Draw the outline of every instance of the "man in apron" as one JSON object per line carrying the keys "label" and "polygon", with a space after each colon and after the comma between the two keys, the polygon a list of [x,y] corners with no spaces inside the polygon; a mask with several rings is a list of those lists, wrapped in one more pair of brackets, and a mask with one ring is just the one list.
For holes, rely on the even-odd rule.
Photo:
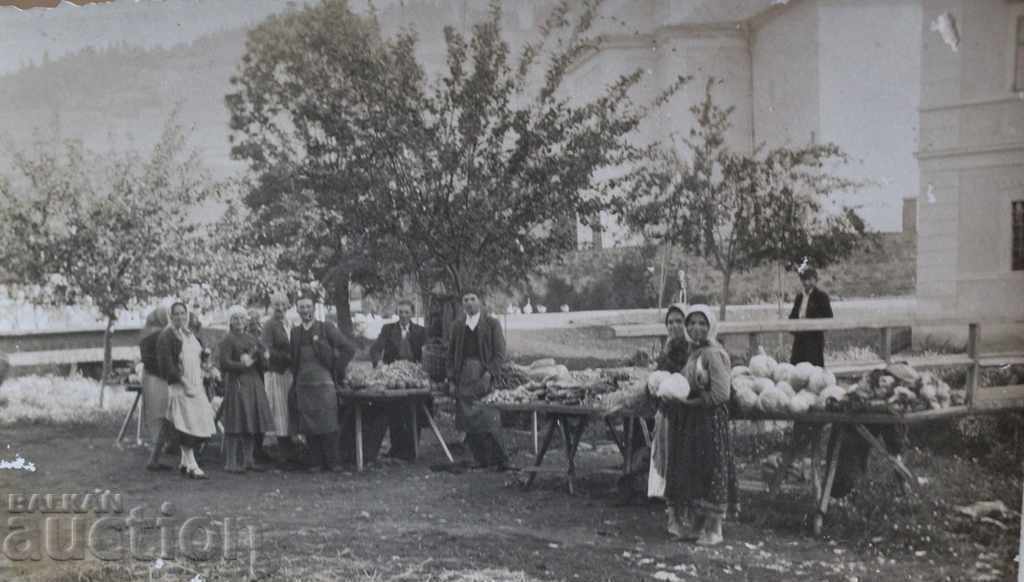
{"label": "man in apron", "polygon": [[289,409],[295,430],[306,437],[309,448],[309,467],[311,471],[340,471],[338,451],[339,437],[337,383],[344,379],[345,371],[356,351],[355,347],[333,323],[315,320],[315,305],[312,297],[304,297],[297,302],[297,309],[302,323],[291,330],[293,387],[289,394]]}
{"label": "man in apron", "polygon": [[463,293],[462,302],[464,315],[454,322],[450,335],[447,369],[447,374],[456,402],[456,429],[466,432],[466,443],[471,450],[477,468],[492,467],[501,472],[509,469],[506,455],[498,435],[500,428],[500,415],[497,410],[480,402],[491,390],[492,379],[498,374],[506,356],[505,342],[500,324],[495,318],[481,312],[480,294],[474,290]]}

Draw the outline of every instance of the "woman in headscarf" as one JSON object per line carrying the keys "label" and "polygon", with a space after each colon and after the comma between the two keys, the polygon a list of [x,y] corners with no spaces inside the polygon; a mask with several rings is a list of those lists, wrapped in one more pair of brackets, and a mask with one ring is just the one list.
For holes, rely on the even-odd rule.
{"label": "woman in headscarf", "polygon": [[143,366],[142,386],[143,396],[143,418],[147,436],[154,439],[152,452],[146,467],[149,471],[170,470],[170,466],[159,462],[163,447],[168,439],[173,433],[173,427],[167,420],[169,394],[167,382],[161,377],[157,349],[157,341],[161,332],[166,328],[169,322],[168,311],[165,307],[161,306],[153,310],[147,317],[141,334],[139,347]]}
{"label": "woman in headscarf", "polygon": [[222,419],[225,435],[225,468],[228,472],[241,473],[247,470],[262,471],[263,467],[255,463],[254,452],[257,438],[261,438],[263,433],[273,430],[272,419],[262,377],[268,358],[266,349],[257,338],[246,332],[248,317],[246,310],[239,305],[229,309],[229,332],[219,346],[221,372],[224,376],[225,388],[224,409]]}
{"label": "woman in headscarf", "polygon": [[679,454],[678,472],[686,477],[679,483],[678,495],[689,504],[698,545],[717,545],[723,541],[722,524],[732,500],[735,478],[732,453],[728,406],[731,382],[731,368],[729,355],[717,340],[718,323],[712,309],[705,305],[694,305],[686,312],[685,331],[691,347],[683,373],[691,387],[690,398],[684,401],[682,450]]}
{"label": "woman in headscarf", "polygon": [[[682,454],[684,443],[684,427],[686,407],[678,402],[662,401],[659,405],[652,448],[651,467],[666,481],[662,496],[666,501],[667,528],[669,535],[682,538],[687,505],[682,486],[686,474],[682,467]],[[689,347],[685,332],[685,305],[675,304],[668,308],[665,321],[669,339],[657,361],[657,370],[673,373],[682,373],[687,362]]]}
{"label": "woman in headscarf", "polygon": [[203,348],[198,338],[191,328],[188,307],[183,301],[172,304],[170,313],[171,325],[160,332],[157,342],[158,361],[161,375],[168,383],[169,391],[168,418],[178,435],[180,444],[181,454],[179,469],[183,474],[194,479],[208,479],[195,459],[195,450],[216,432],[213,410],[203,384],[203,374],[201,361]]}

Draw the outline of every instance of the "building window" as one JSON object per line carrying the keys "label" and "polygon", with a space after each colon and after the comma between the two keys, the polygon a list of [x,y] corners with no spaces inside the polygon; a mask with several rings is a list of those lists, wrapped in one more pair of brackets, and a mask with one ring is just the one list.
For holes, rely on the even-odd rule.
{"label": "building window", "polygon": [[1015,60],[1014,87],[1014,91],[1024,91],[1024,12],[1020,12],[1016,18],[1016,30],[1014,46]]}
{"label": "building window", "polygon": [[1024,270],[1024,200],[1012,202],[1012,270]]}

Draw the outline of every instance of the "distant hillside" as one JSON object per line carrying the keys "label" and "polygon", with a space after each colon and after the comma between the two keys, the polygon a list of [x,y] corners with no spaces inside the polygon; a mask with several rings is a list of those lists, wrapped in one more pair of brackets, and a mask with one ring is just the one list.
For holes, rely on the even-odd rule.
{"label": "distant hillside", "polygon": [[148,147],[155,143],[164,124],[173,109],[178,106],[180,123],[192,129],[191,144],[203,151],[208,167],[221,178],[237,173],[243,166],[230,160],[227,133],[228,116],[223,100],[230,87],[229,81],[244,50],[245,30],[226,31],[203,37],[190,44],[164,49],[145,49],[123,45],[103,50],[90,49],[0,77],[0,135],[16,144],[28,142],[35,128],[49,128],[57,117],[64,136],[82,138],[91,147],[102,150],[112,147]]}

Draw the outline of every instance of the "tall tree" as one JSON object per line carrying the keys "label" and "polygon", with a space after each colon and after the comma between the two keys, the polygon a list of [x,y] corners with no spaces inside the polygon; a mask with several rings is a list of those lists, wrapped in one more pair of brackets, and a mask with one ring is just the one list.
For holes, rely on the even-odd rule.
{"label": "tall tree", "polygon": [[199,226],[189,217],[192,209],[217,194],[218,185],[209,179],[196,153],[187,149],[186,136],[172,120],[167,123],[161,138],[147,158],[134,153],[96,155],[76,140],[60,141],[56,135],[38,140],[33,149],[12,154],[13,175],[0,182],[0,263],[22,283],[45,285],[56,280],[70,297],[89,298],[105,321],[103,381],[108,380],[111,369],[111,336],[119,312],[146,301],[179,293],[191,280],[191,262],[187,252]]}
{"label": "tall tree", "polygon": [[591,101],[564,95],[563,83],[573,63],[600,43],[588,35],[601,1],[586,1],[575,14],[565,1],[554,8],[539,38],[527,45],[516,61],[502,35],[500,2],[492,3],[488,19],[475,25],[469,38],[446,27],[447,67],[432,84],[415,58],[416,36],[409,31],[384,40],[374,19],[356,16],[344,0],[324,0],[319,4],[269,21],[251,33],[238,76],[233,81],[237,91],[228,96],[237,157],[247,160],[256,174],[287,176],[293,186],[272,196],[279,204],[299,200],[318,216],[330,216],[338,257],[366,257],[371,268],[392,265],[396,271],[415,275],[424,292],[438,285],[451,294],[473,287],[521,283],[535,269],[575,247],[575,234],[559,226],[566,217],[592,217],[608,206],[609,192],[622,185],[618,179],[601,179],[602,172],[640,162],[649,150],[632,142],[639,121],[683,86],[683,77],[642,107],[630,98],[645,74],[639,69],[617,80]]}
{"label": "tall tree", "polygon": [[779,261],[792,268],[805,257],[815,266],[824,267],[849,255],[862,243],[872,240],[855,208],[837,205],[833,194],[856,190],[860,184],[829,172],[847,161],[846,155],[835,144],[813,145],[791,148],[758,149],[751,156],[734,152],[725,141],[733,109],[719,107],[712,99],[716,80],[708,80],[703,101],[691,108],[696,122],[685,141],[687,158],[670,151],[660,153],[653,163],[636,171],[636,188],[618,201],[619,210],[629,227],[658,243],[675,245],[701,256],[723,274],[720,317],[725,320],[732,276],[767,262]]}

